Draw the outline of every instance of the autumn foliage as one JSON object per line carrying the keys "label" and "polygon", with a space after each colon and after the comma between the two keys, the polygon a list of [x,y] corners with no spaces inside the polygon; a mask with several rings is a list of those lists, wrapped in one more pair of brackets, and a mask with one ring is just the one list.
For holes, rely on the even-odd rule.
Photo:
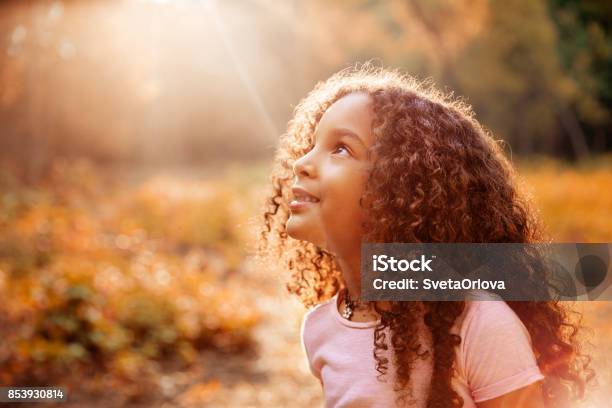
{"label": "autumn foliage", "polygon": [[[237,225],[247,214],[235,199],[236,193],[222,183],[193,183],[152,179],[131,189],[108,180],[87,162],[57,162],[50,177],[38,185],[23,187],[5,173],[0,198],[0,299],[0,384],[34,385],[57,384],[59,378],[69,376],[82,387],[88,383],[80,377],[84,373],[92,379],[91,386],[108,387],[109,383],[121,386],[123,392],[136,395],[147,390],[160,371],[159,361],[173,361],[184,366],[195,362],[199,350],[210,348],[223,352],[238,351],[252,347],[251,331],[259,319],[259,313],[251,308],[238,289],[240,283],[236,277],[243,261],[245,232]],[[98,373],[107,373],[106,381],[95,381]]]}

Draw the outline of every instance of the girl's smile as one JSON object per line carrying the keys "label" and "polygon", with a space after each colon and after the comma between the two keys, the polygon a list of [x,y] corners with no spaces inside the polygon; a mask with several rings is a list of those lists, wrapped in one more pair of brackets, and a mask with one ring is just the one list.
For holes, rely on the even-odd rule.
{"label": "girl's smile", "polygon": [[320,200],[316,197],[311,194],[304,189],[298,186],[294,186],[292,189],[293,194],[295,198],[290,202],[289,207],[292,212],[298,212],[307,208],[309,205],[318,203]]}

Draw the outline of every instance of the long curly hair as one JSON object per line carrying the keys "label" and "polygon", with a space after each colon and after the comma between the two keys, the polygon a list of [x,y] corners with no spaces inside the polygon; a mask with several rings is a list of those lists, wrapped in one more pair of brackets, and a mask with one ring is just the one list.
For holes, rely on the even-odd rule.
{"label": "long curly hair", "polygon": [[[473,242],[484,243],[535,243],[545,239],[536,213],[520,190],[517,176],[499,144],[476,120],[470,107],[462,101],[439,91],[429,82],[419,82],[408,75],[367,65],[341,71],[316,86],[297,106],[277,149],[272,169],[270,193],[266,200],[258,251],[260,257],[281,265],[292,273],[286,288],[309,307],[329,299],[345,286],[340,270],[332,254],[314,244],[289,237],[285,228],[289,213],[288,204],[294,179],[293,163],[313,147],[313,134],[323,114],[335,101],[352,92],[363,92],[371,97],[374,116],[372,130],[375,141],[371,148],[375,158],[361,201],[365,217],[363,241],[374,243],[390,242],[435,243]],[[455,356],[454,348],[463,340],[450,330],[465,308],[465,302],[392,302],[384,310],[375,302],[370,303],[382,317],[374,332],[374,356],[379,378],[387,372],[389,361],[381,353],[389,348],[385,332],[389,329],[396,373],[394,388],[398,392],[397,403],[405,402],[414,362],[423,355],[416,328],[422,322],[432,335],[433,371],[426,407],[461,407],[464,401],[451,386]],[[579,315],[563,302],[507,302],[525,325],[531,337],[538,365],[546,378],[543,389],[545,399],[559,407],[559,402],[583,396],[586,384],[594,375],[589,366],[590,358],[582,353],[577,335],[580,328]]]}

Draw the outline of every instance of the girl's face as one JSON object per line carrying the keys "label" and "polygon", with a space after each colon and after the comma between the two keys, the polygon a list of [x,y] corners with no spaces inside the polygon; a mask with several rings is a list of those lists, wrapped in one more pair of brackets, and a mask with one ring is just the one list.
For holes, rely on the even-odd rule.
{"label": "girl's face", "polygon": [[295,183],[293,187],[293,198],[289,205],[291,213],[286,225],[287,233],[295,239],[306,240],[333,253],[360,250],[361,236],[362,209],[359,204],[370,163],[368,151],[373,142],[373,138],[371,129],[373,116],[370,97],[364,93],[351,93],[336,101],[323,115],[314,134],[314,146],[309,152],[297,160],[294,165]]}

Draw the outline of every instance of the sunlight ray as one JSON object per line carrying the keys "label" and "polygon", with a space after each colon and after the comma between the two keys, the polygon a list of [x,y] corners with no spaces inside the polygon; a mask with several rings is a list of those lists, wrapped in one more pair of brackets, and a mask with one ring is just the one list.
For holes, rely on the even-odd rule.
{"label": "sunlight ray", "polygon": [[249,97],[262,121],[265,128],[266,135],[272,140],[278,137],[278,130],[261,97],[253,81],[244,65],[233,44],[225,24],[217,11],[215,2],[210,0],[203,0],[202,4],[205,10],[208,11],[214,23],[217,33],[221,39],[224,47],[231,59],[233,65],[239,77],[241,82],[246,89]]}

